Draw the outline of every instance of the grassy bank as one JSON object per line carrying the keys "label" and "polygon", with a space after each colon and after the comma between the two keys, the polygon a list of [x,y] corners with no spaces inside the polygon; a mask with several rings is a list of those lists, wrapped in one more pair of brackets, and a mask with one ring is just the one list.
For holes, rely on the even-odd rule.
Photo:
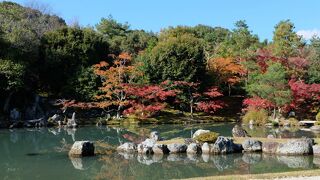
{"label": "grassy bank", "polygon": [[203,177],[191,178],[187,180],[212,180],[210,179],[219,180],[231,180],[235,179],[239,180],[256,179],[273,179],[278,178],[297,177],[301,177],[303,180],[303,177],[318,176],[320,176],[320,169],[315,169],[317,170],[309,170],[297,171],[278,173],[272,173],[256,174],[238,175],[234,175],[216,176]]}

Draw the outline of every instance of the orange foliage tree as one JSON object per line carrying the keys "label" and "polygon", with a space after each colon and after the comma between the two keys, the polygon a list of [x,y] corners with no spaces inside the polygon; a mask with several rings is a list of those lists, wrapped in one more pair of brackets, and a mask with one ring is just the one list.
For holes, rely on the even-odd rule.
{"label": "orange foliage tree", "polygon": [[225,83],[228,87],[228,91],[230,97],[231,94],[231,87],[237,83],[240,82],[241,78],[245,73],[244,69],[241,64],[236,62],[231,58],[213,58],[208,60],[207,65],[208,72],[215,75],[217,78],[217,84]]}
{"label": "orange foliage tree", "polygon": [[120,119],[120,115],[124,108],[129,103],[126,97],[125,87],[124,84],[127,83],[131,83],[136,77],[140,75],[140,74],[135,67],[130,64],[132,59],[130,54],[126,53],[122,53],[118,56],[112,55],[108,55],[114,60],[112,64],[102,61],[98,64],[94,65],[94,72],[101,77],[102,82],[102,86],[100,89],[102,92],[96,98],[99,102],[98,104],[100,108],[104,108],[103,109],[111,107],[116,107],[116,111],[117,113],[116,117]]}

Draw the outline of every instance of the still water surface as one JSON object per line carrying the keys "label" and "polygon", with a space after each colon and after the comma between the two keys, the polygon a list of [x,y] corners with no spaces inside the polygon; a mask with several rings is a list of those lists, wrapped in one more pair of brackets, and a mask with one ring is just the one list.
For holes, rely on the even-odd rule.
{"label": "still water surface", "polygon": [[[115,147],[124,142],[131,141],[139,142],[153,130],[159,131],[161,136],[167,139],[178,137],[183,137],[188,138],[196,130],[200,128],[215,131],[225,136],[231,136],[231,130],[234,124],[221,124],[173,125],[153,125],[137,126],[115,127],[82,127],[75,130],[69,129],[69,130],[54,128],[0,130],[0,179],[71,179],[165,179],[220,175],[277,172],[318,168],[316,161],[320,162],[320,158],[309,156],[274,156],[262,154],[240,154],[207,156],[203,155],[198,156],[182,155],[156,156],[146,156],[134,154],[119,154],[116,152],[111,152],[107,155],[99,155],[94,157],[78,158],[70,159],[67,155],[67,148],[76,140],[89,140],[102,143],[112,147]],[[272,129],[261,127],[257,127],[253,129],[246,127],[246,130],[253,136],[265,137],[270,134],[285,138],[306,136],[313,137],[318,136],[310,132],[306,132],[295,129]]]}

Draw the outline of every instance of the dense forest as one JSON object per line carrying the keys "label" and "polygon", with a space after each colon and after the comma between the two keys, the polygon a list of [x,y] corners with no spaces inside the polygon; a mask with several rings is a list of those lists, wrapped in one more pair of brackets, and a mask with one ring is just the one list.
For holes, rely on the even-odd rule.
{"label": "dense forest", "polygon": [[123,116],[134,115],[142,119],[155,116],[164,109],[174,109],[183,112],[190,112],[191,117],[196,112],[203,112],[211,114],[223,109],[232,108],[224,97],[243,97],[243,113],[245,117],[266,115],[273,118],[286,117],[293,112],[297,118],[314,118],[320,109],[320,40],[317,36],[307,41],[296,34],[294,24],[289,20],[280,21],[274,28],[272,41],[262,40],[252,32],[244,20],[236,21],[233,29],[203,25],[168,27],[156,33],[133,29],[126,23],[120,23],[111,17],[103,18],[95,27],[82,27],[78,25],[68,25],[61,17],[28,7],[24,7],[18,4],[4,1],[0,3],[0,119],[7,119],[13,108],[23,113],[35,94],[50,99],[65,99],[63,106],[77,107],[83,109],[98,108],[108,112],[119,118]]}

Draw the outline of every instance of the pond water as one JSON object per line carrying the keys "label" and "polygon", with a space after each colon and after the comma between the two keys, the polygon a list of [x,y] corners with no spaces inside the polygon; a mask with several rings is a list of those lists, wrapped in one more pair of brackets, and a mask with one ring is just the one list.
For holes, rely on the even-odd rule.
{"label": "pond water", "polygon": [[[221,124],[171,125],[151,125],[139,126],[135,125],[118,127],[81,127],[77,129],[63,129],[53,128],[0,130],[0,179],[115,179],[165,179],[234,174],[262,173],[312,169],[316,168],[320,158],[309,156],[276,156],[261,154],[208,155],[192,156],[188,155],[146,156],[134,154],[121,154],[111,151],[106,155],[99,155],[94,157],[78,158],[74,158],[70,159],[67,154],[67,150],[75,140],[90,140],[113,147],[117,146],[121,143],[128,141],[132,141],[139,142],[153,130],[159,131],[161,136],[167,139],[178,137],[190,137],[193,132],[200,128],[213,130],[225,136],[231,136],[231,130],[234,124]],[[277,129],[258,127],[251,129],[246,126],[246,130],[253,136],[265,137],[269,134],[273,134],[279,137],[299,137],[303,136],[314,137],[318,135],[295,129]]]}

